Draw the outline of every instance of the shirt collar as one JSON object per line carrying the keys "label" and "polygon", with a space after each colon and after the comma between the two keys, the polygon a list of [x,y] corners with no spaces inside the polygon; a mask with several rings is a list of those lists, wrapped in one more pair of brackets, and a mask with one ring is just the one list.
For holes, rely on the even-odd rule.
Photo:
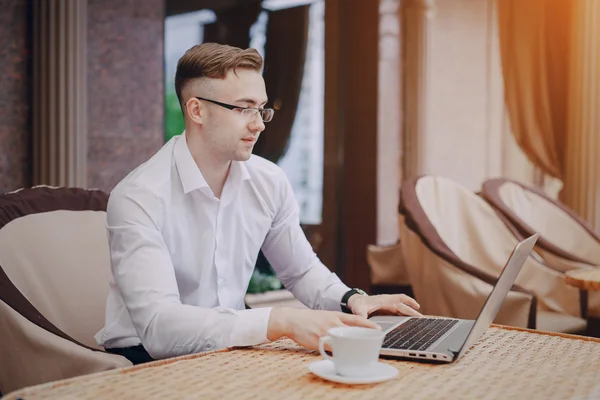
{"label": "shirt collar", "polygon": [[174,150],[174,156],[176,165],[182,184],[185,195],[186,194],[197,189],[208,187],[208,185],[192,156],[192,155],[187,145],[185,130],[177,139]]}
{"label": "shirt collar", "polygon": [[[177,139],[174,150],[174,156],[176,165],[183,188],[185,194],[198,189],[209,187],[199,168],[194,160],[187,144],[185,130]],[[235,186],[244,181],[251,178],[245,162],[233,161],[231,166],[226,184],[234,184]]]}
{"label": "shirt collar", "polygon": [[245,162],[237,161],[233,161],[230,169],[230,173],[229,175],[234,177],[236,182],[238,181],[241,182],[251,178],[247,167]]}

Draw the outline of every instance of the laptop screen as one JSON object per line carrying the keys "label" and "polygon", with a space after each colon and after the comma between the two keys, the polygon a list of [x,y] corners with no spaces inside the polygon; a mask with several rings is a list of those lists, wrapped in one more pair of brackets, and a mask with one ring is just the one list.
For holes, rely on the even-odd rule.
{"label": "laptop screen", "polygon": [[539,236],[537,233],[517,244],[507,262],[496,284],[488,297],[464,343],[456,359],[460,358],[480,337],[490,326],[497,314],[503,302],[513,285],[522,267],[529,256]]}

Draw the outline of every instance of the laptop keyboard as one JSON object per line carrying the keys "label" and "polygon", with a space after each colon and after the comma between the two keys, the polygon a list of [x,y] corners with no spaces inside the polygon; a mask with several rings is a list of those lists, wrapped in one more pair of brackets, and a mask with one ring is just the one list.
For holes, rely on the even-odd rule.
{"label": "laptop keyboard", "polygon": [[454,326],[459,321],[454,319],[426,318],[412,318],[395,328],[387,334],[383,344],[384,348],[416,350],[425,350]]}

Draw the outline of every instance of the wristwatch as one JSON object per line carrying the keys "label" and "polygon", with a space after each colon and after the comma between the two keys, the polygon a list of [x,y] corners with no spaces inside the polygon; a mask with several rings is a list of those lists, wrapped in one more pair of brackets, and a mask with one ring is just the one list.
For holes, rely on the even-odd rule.
{"label": "wristwatch", "polygon": [[347,313],[352,313],[352,312],[348,307],[348,301],[352,295],[358,294],[361,295],[367,296],[366,292],[362,290],[357,288],[353,288],[344,294],[340,303],[342,312]]}

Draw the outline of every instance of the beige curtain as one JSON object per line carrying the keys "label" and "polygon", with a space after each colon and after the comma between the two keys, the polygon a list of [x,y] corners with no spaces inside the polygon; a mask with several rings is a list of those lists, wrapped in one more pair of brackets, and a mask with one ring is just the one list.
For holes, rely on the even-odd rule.
{"label": "beige curtain", "polygon": [[574,210],[600,233],[600,75],[600,0],[573,0],[573,17],[574,17],[570,63],[569,121],[568,136],[565,153],[564,188],[560,195],[561,200]]}
{"label": "beige curtain", "polygon": [[568,122],[568,91],[570,54],[571,10],[573,4],[572,0],[498,0],[497,4],[500,47],[504,82],[505,100],[513,133],[518,144],[533,164],[546,174],[556,178],[562,179],[564,175],[564,165],[566,137]]}

